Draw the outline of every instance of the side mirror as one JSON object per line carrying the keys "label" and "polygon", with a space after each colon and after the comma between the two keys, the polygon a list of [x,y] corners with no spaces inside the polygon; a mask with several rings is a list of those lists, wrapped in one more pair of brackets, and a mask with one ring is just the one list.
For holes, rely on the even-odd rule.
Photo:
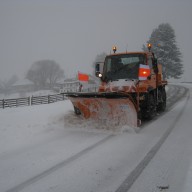
{"label": "side mirror", "polygon": [[102,76],[103,67],[103,63],[96,63],[95,66],[95,76],[101,78]]}
{"label": "side mirror", "polygon": [[152,62],[154,72],[157,74],[158,72],[157,59],[155,57]]}

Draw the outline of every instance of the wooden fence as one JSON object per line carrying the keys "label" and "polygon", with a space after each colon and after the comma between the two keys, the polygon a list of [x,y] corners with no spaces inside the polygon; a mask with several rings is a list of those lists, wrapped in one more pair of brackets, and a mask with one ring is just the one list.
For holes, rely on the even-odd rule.
{"label": "wooden fence", "polygon": [[22,98],[10,99],[6,99],[0,100],[0,108],[4,109],[5,108],[17,107],[22,106],[28,106],[33,105],[46,104],[53,103],[59,101],[65,100],[66,98],[64,93],[60,93],[60,94],[51,95],[43,96],[34,96]]}
{"label": "wooden fence", "polygon": [[65,94],[61,93],[59,94],[54,95],[42,96],[32,96],[31,99],[31,105],[46,104],[53,103],[58,101],[62,101],[62,100],[66,99]]}

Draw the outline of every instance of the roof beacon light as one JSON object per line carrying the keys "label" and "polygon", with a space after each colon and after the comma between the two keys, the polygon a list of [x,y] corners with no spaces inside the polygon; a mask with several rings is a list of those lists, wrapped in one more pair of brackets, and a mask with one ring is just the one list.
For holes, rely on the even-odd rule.
{"label": "roof beacon light", "polygon": [[152,44],[150,43],[149,42],[147,46],[149,51],[151,50]]}
{"label": "roof beacon light", "polygon": [[115,53],[117,49],[117,47],[115,46],[113,46],[113,52]]}

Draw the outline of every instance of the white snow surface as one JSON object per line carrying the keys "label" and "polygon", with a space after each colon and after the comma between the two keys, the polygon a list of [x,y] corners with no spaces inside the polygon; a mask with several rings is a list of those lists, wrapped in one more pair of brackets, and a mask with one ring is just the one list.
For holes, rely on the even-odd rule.
{"label": "white snow surface", "polygon": [[[72,104],[68,99],[57,103],[36,106],[13,108],[8,108],[0,111],[0,192],[10,191],[43,192],[78,192],[99,191],[104,192],[115,191],[146,154],[165,132],[167,127],[176,122],[177,117],[185,103],[185,100],[180,102],[170,111],[139,131],[129,127],[125,127],[117,130],[114,128],[109,130],[104,126],[83,119],[74,115]],[[187,156],[188,170],[182,173],[184,179],[180,183],[184,192],[192,191],[192,187],[191,183],[192,177],[192,153]],[[178,126],[174,131],[185,126],[189,133],[186,137],[191,137],[190,132],[190,119],[192,112],[192,98],[190,97],[188,103],[187,108],[182,115],[185,117],[184,121],[179,121]],[[149,182],[145,189],[141,187],[142,182],[147,182],[142,180],[133,185],[133,189],[142,189],[142,192],[152,189]],[[149,164],[149,168],[154,166]],[[159,184],[154,179],[155,184]],[[102,143],[97,145],[98,141]],[[154,175],[149,171],[152,177]],[[190,91],[192,86],[186,85],[190,87]],[[190,148],[186,150],[189,152]]]}
{"label": "white snow surface", "polygon": [[39,90],[41,91],[36,91],[23,93],[19,93],[5,94],[0,94],[0,98],[1,100],[4,99],[14,99],[24,97],[39,96],[43,96],[50,95],[59,94],[51,90]]}

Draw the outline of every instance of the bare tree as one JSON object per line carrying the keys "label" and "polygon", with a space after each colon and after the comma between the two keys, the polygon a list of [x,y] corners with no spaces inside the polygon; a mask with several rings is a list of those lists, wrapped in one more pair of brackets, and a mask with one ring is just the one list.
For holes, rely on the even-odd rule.
{"label": "bare tree", "polygon": [[26,78],[30,80],[39,88],[44,88],[48,86],[51,88],[55,85],[56,82],[64,76],[64,71],[60,68],[59,64],[52,60],[41,60],[34,63],[33,63],[26,76]]}

